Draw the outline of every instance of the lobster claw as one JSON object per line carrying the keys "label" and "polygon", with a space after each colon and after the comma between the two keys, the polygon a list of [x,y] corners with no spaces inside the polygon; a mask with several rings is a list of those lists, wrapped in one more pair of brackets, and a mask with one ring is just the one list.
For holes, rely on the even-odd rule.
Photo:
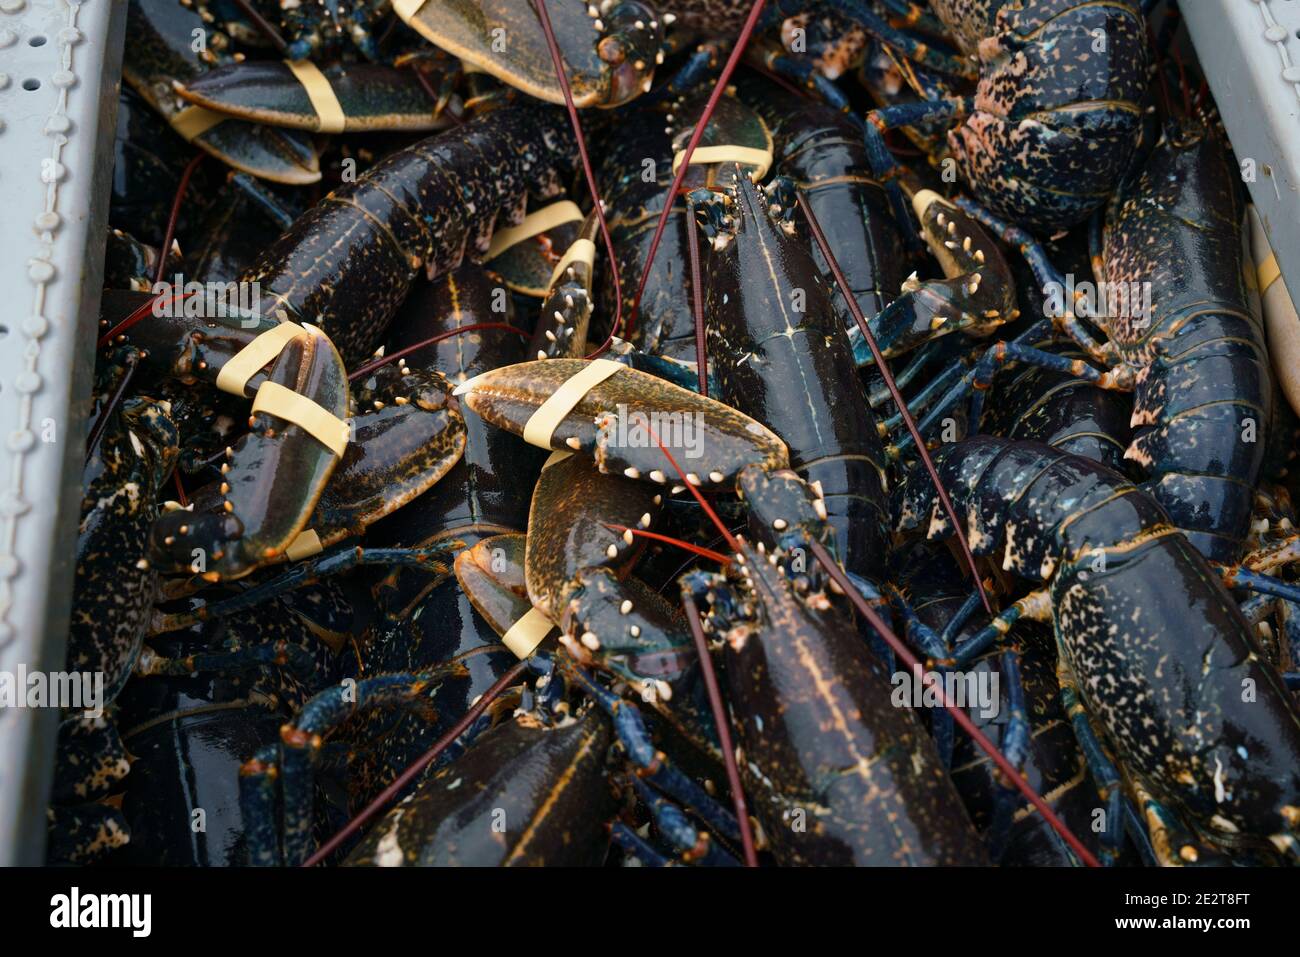
{"label": "lobster claw", "polygon": [[[433,43],[475,67],[532,96],[556,104],[564,104],[563,93],[552,68],[552,60],[541,24],[533,6],[525,0],[485,0],[472,4],[450,0],[396,0],[394,9],[405,23]],[[550,0],[547,10],[564,63],[575,106],[618,107],[649,89],[659,54],[664,31],[652,9],[636,0],[623,0],[608,6],[604,13],[580,0]]]}
{"label": "lobster claw", "polygon": [[455,390],[472,411],[493,425],[523,436],[529,443],[559,451],[581,452],[593,457],[600,472],[663,483],[683,479],[693,485],[731,483],[745,466],[755,465],[770,471],[789,466],[787,446],[767,427],[728,406],[631,367],[607,360],[550,359],[516,364],[485,372]]}

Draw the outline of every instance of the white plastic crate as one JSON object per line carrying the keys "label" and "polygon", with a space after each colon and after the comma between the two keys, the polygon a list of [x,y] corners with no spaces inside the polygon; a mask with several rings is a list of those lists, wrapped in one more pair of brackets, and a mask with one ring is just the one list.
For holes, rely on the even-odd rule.
{"label": "white plastic crate", "polygon": [[1179,5],[1200,62],[1239,160],[1248,165],[1247,185],[1289,289],[1300,290],[1300,0],[1185,0]]}
{"label": "white plastic crate", "polygon": [[[16,677],[21,669],[49,671],[63,669],[79,505],[84,433],[97,325],[126,4],[109,0],[0,0],[0,286],[5,304],[0,310],[0,671]],[[0,707],[0,865],[41,863],[43,855],[46,805],[58,711]]]}

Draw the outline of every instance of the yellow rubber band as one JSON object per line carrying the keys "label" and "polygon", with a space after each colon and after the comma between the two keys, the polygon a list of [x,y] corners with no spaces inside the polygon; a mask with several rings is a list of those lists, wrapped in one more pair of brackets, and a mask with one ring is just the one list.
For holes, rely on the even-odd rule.
{"label": "yellow rubber band", "polygon": [[228,361],[218,373],[216,384],[219,390],[242,397],[248,380],[268,363],[280,355],[289,342],[307,331],[293,322],[282,322],[259,335]]}
{"label": "yellow rubber band", "polygon": [[1281,271],[1274,254],[1270,253],[1266,260],[1257,267],[1257,273],[1258,287],[1261,294],[1267,291],[1270,286],[1281,276]]}
{"label": "yellow rubber band", "polygon": [[575,263],[579,262],[587,264],[589,276],[593,268],[596,248],[591,240],[584,238],[579,238],[571,245],[553,271],[548,288],[554,287],[560,280],[567,269]]}
{"label": "yellow rubber band", "polygon": [[187,141],[192,141],[218,124],[229,118],[224,114],[198,106],[190,106],[180,111],[171,118],[171,124],[174,130]]}
{"label": "yellow rubber band", "polygon": [[340,133],[345,130],[346,118],[338,99],[328,80],[316,65],[309,60],[297,61],[286,60],[285,63],[304,88],[320,122],[319,131],[323,133]]}
{"label": "yellow rubber band", "polygon": [[562,420],[594,387],[607,379],[622,368],[622,364],[604,359],[590,360],[582,370],[564,382],[530,417],[524,428],[523,437],[528,444],[549,449],[552,435]]}
{"label": "yellow rubber band", "polygon": [[512,625],[502,638],[502,643],[521,660],[529,657],[543,641],[556,627],[545,615],[536,608],[532,609]]}
{"label": "yellow rubber band", "polygon": [[562,200],[547,206],[527,216],[519,225],[496,231],[493,236],[485,258],[489,260],[494,258],[515,245],[565,223],[584,220],[585,218],[576,204],[569,200]]}
{"label": "yellow rubber band", "polygon": [[259,388],[252,406],[252,413],[264,412],[277,416],[301,427],[341,458],[348,443],[350,431],[347,423],[338,418],[311,399],[272,381],[266,381]]}
{"label": "yellow rubber band", "polygon": [[297,561],[320,553],[324,549],[321,541],[314,529],[306,529],[293,540],[285,550],[286,557],[292,561]]}
{"label": "yellow rubber band", "polygon": [[[771,166],[773,157],[770,150],[760,149],[729,144],[696,148],[693,152],[690,165],[705,165],[726,162],[734,162],[757,167],[756,180],[761,180],[766,174]],[[683,151],[676,154],[673,159],[672,172],[676,174],[684,155]]]}

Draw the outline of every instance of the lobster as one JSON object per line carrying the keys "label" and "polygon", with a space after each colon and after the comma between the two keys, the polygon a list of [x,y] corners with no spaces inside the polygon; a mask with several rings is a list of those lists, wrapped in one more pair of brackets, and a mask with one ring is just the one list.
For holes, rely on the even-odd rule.
{"label": "lobster", "polygon": [[[974,387],[973,409],[978,413],[997,365],[1013,359],[1081,377],[1099,388],[1134,392],[1133,437],[1123,454],[1148,476],[1146,485],[1192,542],[1216,563],[1232,562],[1238,557],[1249,520],[1253,491],[1266,453],[1263,437],[1271,422],[1273,391],[1257,300],[1244,275],[1242,212],[1233,170],[1218,136],[1197,120],[1171,121],[1139,174],[1111,205],[1103,243],[1094,244],[1095,271],[1116,291],[1101,315],[1088,317],[1108,338],[1100,344],[1063,301],[1065,282],[1028,235],[964,201],[958,203],[1008,240],[1024,245],[1037,274],[1054,293],[1044,318],[1012,341],[997,343],[927,414],[920,425],[926,429],[955,399]],[[1110,365],[1105,369],[1029,346],[1055,325],[1070,327],[1068,336],[1094,360]],[[1226,399],[1218,390],[1230,382],[1233,392]],[[1214,271],[1199,268],[1206,261],[1217,263]]]}
{"label": "lobster", "polygon": [[742,478],[745,497],[766,521],[751,523],[758,543],[740,542],[724,573],[692,572],[682,578],[681,591],[702,603],[705,632],[722,641],[728,692],[739,734],[740,766],[765,834],[780,864],[974,865],[986,862],[986,853],[929,739],[910,710],[892,707],[883,665],[861,640],[851,618],[830,601],[824,571],[802,567],[806,535],[820,523],[811,492],[789,471],[761,477],[750,470]]}
{"label": "lobster", "polygon": [[[971,550],[978,555],[1003,554],[1002,568],[1045,586],[1020,599],[954,651],[952,665],[963,666],[1023,617],[1052,622],[1058,648],[1062,698],[1103,792],[1117,794],[1121,783],[1143,810],[1156,857],[1163,864],[1194,863],[1225,853],[1265,861],[1294,858],[1300,738],[1300,715],[1279,674],[1259,655],[1249,625],[1216,574],[1150,495],[1100,464],[1035,443],[977,436],[939,448],[934,462],[964,521]],[[924,477],[913,473],[895,493],[898,530],[925,527],[929,539],[954,532]],[[1094,722],[1118,763],[1117,772],[1090,734]],[[1108,826],[1118,835],[1117,806]]]}
{"label": "lobster", "polygon": [[1033,231],[1049,233],[1080,222],[1105,202],[1126,169],[1141,134],[1142,103],[1147,83],[1148,55],[1144,21],[1136,2],[1129,0],[1083,3],[1066,0],[1007,0],[991,3],[972,3],[967,0],[937,0],[933,12],[963,55],[978,58],[980,69],[976,94],[885,107],[867,115],[867,134],[877,175],[890,179],[898,171],[879,134],[889,128],[948,120],[947,142],[958,172],[972,191],[997,214]]}
{"label": "lobster", "polygon": [[[863,315],[873,318],[895,299],[905,278],[905,258],[900,228],[891,215],[883,188],[870,174],[870,162],[858,126],[842,112],[819,102],[793,94],[748,72],[738,78],[738,96],[765,121],[774,138],[774,174],[790,179],[805,196],[836,254]],[[838,296],[833,303],[842,327],[854,335],[857,328],[846,305]],[[818,247],[811,253],[828,288],[833,282],[832,274]]]}

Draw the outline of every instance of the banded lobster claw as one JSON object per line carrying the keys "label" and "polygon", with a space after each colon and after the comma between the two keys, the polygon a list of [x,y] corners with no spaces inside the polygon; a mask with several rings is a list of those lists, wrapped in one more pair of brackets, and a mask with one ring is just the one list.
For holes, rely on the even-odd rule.
{"label": "banded lobster claw", "polygon": [[518,656],[527,657],[559,629],[559,642],[579,665],[595,667],[630,685],[643,699],[706,752],[716,749],[716,734],[707,711],[691,636],[674,608],[651,587],[631,574],[645,539],[632,533],[650,528],[664,501],[651,485],[601,474],[584,458],[557,452],[540,477],[533,496],[527,536],[515,534],[489,537],[456,557],[456,577],[473,605]]}
{"label": "banded lobster claw", "polygon": [[[341,358],[329,339],[316,329],[193,298],[168,305],[155,298],[151,314],[125,334],[139,354],[141,375],[154,380],[170,380],[181,384],[210,383],[225,392],[252,400],[248,433],[228,448],[210,510],[178,507],[159,517],[150,536],[149,560],[163,573],[199,573],[209,582],[239,578],[287,550],[304,528],[350,440],[348,377]],[[106,313],[138,303],[137,312],[152,307],[147,294],[119,293],[105,297]]]}
{"label": "banded lobster claw", "polygon": [[548,359],[515,364],[490,371],[461,384],[456,391],[470,409],[493,425],[523,436],[528,443],[558,451],[580,452],[592,458],[600,472],[665,484],[677,479],[672,462],[679,464],[691,485],[715,484],[730,489],[744,467],[754,465],[769,471],[788,466],[787,446],[764,425],[721,403],[672,384],[653,375],[610,360]]}
{"label": "banded lobster claw", "polygon": [[[329,340],[317,332],[294,326],[296,330],[267,373],[256,372],[239,391],[281,397],[284,405],[262,406],[255,400],[249,419],[250,432],[228,449],[218,496],[211,511],[177,508],[159,517],[151,536],[150,557],[163,572],[199,571],[209,581],[243,577],[274,556],[284,553],[304,529],[347,444],[348,383],[341,359]],[[325,414],[319,422],[294,422],[289,415],[306,420],[291,409],[305,406]]]}
{"label": "banded lobster claw", "polygon": [[[534,97],[556,104],[564,103],[542,27],[532,4],[521,0],[398,0],[392,5],[400,18],[425,38],[469,64]],[[656,63],[660,62],[663,29],[653,9],[636,0],[605,1],[598,9],[582,0],[553,0],[546,6],[565,65],[573,100],[576,107],[614,107],[627,102],[649,89]]]}

